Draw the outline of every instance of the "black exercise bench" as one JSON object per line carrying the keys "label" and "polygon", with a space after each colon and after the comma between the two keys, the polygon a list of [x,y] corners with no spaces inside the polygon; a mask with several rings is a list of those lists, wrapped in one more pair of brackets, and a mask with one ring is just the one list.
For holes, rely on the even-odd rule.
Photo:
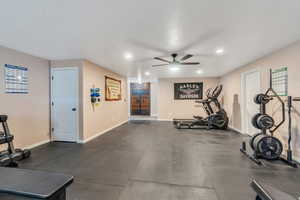
{"label": "black exercise bench", "polygon": [[297,199],[293,197],[288,194],[277,189],[272,187],[272,186],[262,183],[260,183],[257,181],[252,179],[251,186],[257,194],[256,200],[295,200]]}
{"label": "black exercise bench", "polygon": [[64,174],[52,173],[15,168],[8,168],[0,167],[0,200],[22,200],[37,199],[60,200],[66,200],[66,189],[73,181],[73,176],[65,175]]}

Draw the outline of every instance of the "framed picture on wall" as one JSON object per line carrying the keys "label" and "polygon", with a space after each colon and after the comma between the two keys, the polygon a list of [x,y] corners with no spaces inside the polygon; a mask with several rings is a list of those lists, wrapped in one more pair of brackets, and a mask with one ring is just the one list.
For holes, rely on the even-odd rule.
{"label": "framed picture on wall", "polygon": [[119,80],[106,76],[105,77],[105,100],[108,101],[117,101],[121,100],[121,80]]}
{"label": "framed picture on wall", "polygon": [[174,83],[174,99],[177,100],[189,100],[202,99],[203,97],[203,82],[192,82],[188,83]]}

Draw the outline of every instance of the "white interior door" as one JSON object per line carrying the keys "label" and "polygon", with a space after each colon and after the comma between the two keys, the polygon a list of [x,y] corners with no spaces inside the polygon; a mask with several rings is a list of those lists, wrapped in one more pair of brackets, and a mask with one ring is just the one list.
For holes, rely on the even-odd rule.
{"label": "white interior door", "polygon": [[57,141],[61,141],[74,142],[78,141],[78,101],[79,97],[78,75],[78,68],[72,67],[68,67],[64,68],[51,68],[52,75],[51,80],[51,96],[52,100],[51,104],[51,120],[52,136],[52,140]]}
{"label": "white interior door", "polygon": [[258,71],[250,71],[252,72],[247,72],[242,75],[242,80],[243,102],[243,120],[242,118],[243,126],[243,132],[249,135],[253,135],[257,133],[259,130],[252,126],[251,120],[254,115],[259,112],[259,105],[255,104],[253,99],[255,95],[261,92],[260,76],[260,72]]}

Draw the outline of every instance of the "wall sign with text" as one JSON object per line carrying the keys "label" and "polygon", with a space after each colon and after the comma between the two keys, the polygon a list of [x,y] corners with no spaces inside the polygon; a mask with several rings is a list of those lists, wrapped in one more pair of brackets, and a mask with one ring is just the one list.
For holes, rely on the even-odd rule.
{"label": "wall sign with text", "polygon": [[105,100],[108,101],[116,101],[121,100],[121,80],[119,80],[106,76],[105,77]]}
{"label": "wall sign with text", "polygon": [[27,94],[28,92],[28,69],[25,67],[18,66],[7,64],[5,64],[5,91],[6,93],[15,94]]}
{"label": "wall sign with text", "polygon": [[202,99],[203,97],[203,82],[193,82],[189,83],[174,83],[174,99],[177,100],[187,100]]}

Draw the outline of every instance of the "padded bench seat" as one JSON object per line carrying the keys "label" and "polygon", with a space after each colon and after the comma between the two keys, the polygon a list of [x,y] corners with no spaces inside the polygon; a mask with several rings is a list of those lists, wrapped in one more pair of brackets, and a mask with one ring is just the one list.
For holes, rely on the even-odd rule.
{"label": "padded bench seat", "polygon": [[296,198],[295,198],[290,195],[275,188],[271,186],[264,183],[259,183],[258,181],[254,180],[251,182],[251,186],[257,194],[258,198],[262,200],[296,200]]}
{"label": "padded bench seat", "polygon": [[46,172],[23,169],[13,168],[8,168],[0,167],[0,199],[3,200],[7,199],[12,200],[34,199],[65,200],[66,198],[66,189],[73,181],[73,176],[55,173],[50,173]]}

